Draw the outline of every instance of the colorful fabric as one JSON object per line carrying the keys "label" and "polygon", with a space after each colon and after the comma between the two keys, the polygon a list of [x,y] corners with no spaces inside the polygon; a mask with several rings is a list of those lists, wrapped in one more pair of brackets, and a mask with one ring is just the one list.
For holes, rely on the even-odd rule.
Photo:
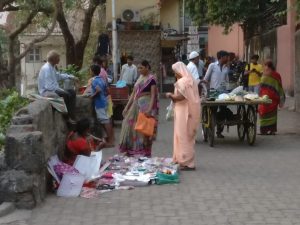
{"label": "colorful fabric", "polygon": [[79,174],[79,171],[75,168],[72,166],[62,162],[57,163],[59,164],[54,165],[54,170],[57,176],[61,179],[62,179],[63,175],[67,173],[70,174]]}
{"label": "colorful fabric", "polygon": [[195,167],[195,150],[194,148],[196,135],[200,120],[200,99],[198,91],[198,87],[196,82],[188,71],[185,65],[181,62],[176,62],[178,63],[173,64],[172,69],[183,77],[175,83],[175,95],[178,95],[179,93],[185,97],[185,99],[181,101],[175,102],[174,107],[174,135],[173,158],[173,162],[180,164],[180,166]]}
{"label": "colorful fabric", "polygon": [[91,153],[96,147],[95,143],[93,139],[89,139],[85,137],[78,136],[75,132],[72,131],[69,135],[67,139],[67,150],[66,150],[64,162],[70,165],[73,165],[74,162],[77,156],[77,155],[81,155],[90,156]]}
{"label": "colorful fabric", "polygon": [[[250,72],[249,74],[249,78],[248,85],[250,86],[254,86],[259,85],[260,81],[261,81],[261,77],[256,73],[254,72]],[[251,63],[250,66],[250,71],[252,71],[254,69],[260,73],[264,72],[263,71],[263,66],[260,64],[255,64]],[[246,69],[248,69],[247,67]]]}
{"label": "colorful fabric", "polygon": [[[125,153],[129,156],[144,156],[151,157],[152,137],[147,137],[139,133],[134,130],[135,124],[137,120],[138,114],[140,112],[145,112],[148,110],[151,99],[150,92],[148,94],[142,91],[150,85],[152,80],[157,80],[153,75],[149,75],[149,76],[146,80],[142,75],[135,84],[133,94],[134,98],[133,102],[128,111],[124,119],[122,124],[122,128],[120,138],[120,145],[119,147],[121,152]],[[156,94],[152,108],[151,115],[156,118],[158,114],[158,95]]]}
{"label": "colorful fabric", "polygon": [[30,97],[28,98],[35,100],[45,100],[49,101],[49,102],[53,108],[54,108],[58,111],[64,114],[67,114],[68,112],[66,105],[63,98],[62,97],[54,98],[44,97],[37,94],[30,94]]}
{"label": "colorful fabric", "polygon": [[263,75],[261,80],[260,95],[261,96],[267,95],[272,101],[272,103],[267,105],[259,105],[258,111],[260,116],[260,130],[262,134],[266,134],[270,132],[272,133],[277,132],[277,113],[278,105],[283,105],[285,100],[285,96],[284,91],[282,87],[281,77],[279,73],[275,72],[274,72],[270,75]]}
{"label": "colorful fabric", "polygon": [[99,76],[105,80],[103,81],[107,82],[105,83],[108,84],[108,75],[105,69],[101,66],[101,68]]}

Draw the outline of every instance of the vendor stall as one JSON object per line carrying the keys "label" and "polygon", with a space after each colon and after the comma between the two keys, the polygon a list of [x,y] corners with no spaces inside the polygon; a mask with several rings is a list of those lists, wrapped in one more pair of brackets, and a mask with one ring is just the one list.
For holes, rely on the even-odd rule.
{"label": "vendor stall", "polygon": [[[245,137],[247,137],[247,141],[249,145],[253,145],[256,139],[257,121],[257,110],[259,104],[270,104],[273,102],[267,96],[261,97],[255,94],[249,94],[241,90],[235,91],[228,94],[223,94],[217,95],[213,92],[214,97],[208,95],[207,97],[203,99],[201,103],[202,107],[202,129],[203,137],[204,141],[208,141],[210,146],[214,147],[215,127],[218,126],[237,126],[237,130],[238,136],[240,141],[244,141]],[[235,106],[237,109],[237,113],[233,114],[229,109],[229,116],[225,115],[226,116],[222,115],[222,120],[218,115],[218,109],[219,107]]]}

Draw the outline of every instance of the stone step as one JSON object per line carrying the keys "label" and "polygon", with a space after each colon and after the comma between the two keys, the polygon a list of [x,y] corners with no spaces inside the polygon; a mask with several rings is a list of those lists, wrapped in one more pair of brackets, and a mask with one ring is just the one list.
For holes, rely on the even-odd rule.
{"label": "stone step", "polygon": [[8,129],[6,133],[7,134],[16,133],[31,132],[35,131],[36,128],[35,127],[33,124],[26,124],[24,125],[11,125]]}
{"label": "stone step", "polygon": [[2,202],[4,203],[0,204],[0,217],[2,217],[12,213],[12,211],[13,213],[15,209],[15,205],[13,203],[9,202]]}
{"label": "stone step", "polygon": [[33,117],[29,115],[23,115],[19,116],[16,116],[12,118],[12,124],[15,125],[21,125],[32,124],[33,122]]}

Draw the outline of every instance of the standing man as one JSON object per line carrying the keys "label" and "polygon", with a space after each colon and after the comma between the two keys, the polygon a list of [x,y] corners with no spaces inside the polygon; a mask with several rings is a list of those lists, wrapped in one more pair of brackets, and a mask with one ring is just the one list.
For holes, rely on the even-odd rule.
{"label": "standing man", "polygon": [[120,78],[119,80],[125,81],[129,89],[130,94],[131,93],[133,89],[134,84],[138,77],[137,68],[133,63],[133,58],[132,56],[128,56],[127,59],[127,64],[125,64],[122,66]]}
{"label": "standing man", "polygon": [[[220,91],[220,92],[225,91],[226,91],[226,85],[229,81],[228,75],[229,69],[227,65],[228,61],[229,53],[225,51],[219,51],[217,54],[218,61],[215,62],[210,64],[207,71],[205,76],[204,79],[205,82],[209,83],[209,85],[210,89],[214,89]],[[227,113],[229,109],[225,106],[221,106],[223,107],[219,107],[219,112],[217,113],[218,119],[223,120],[225,120],[228,113]],[[219,125],[217,127],[217,137],[220,138],[225,138],[222,134],[224,127]]]}
{"label": "standing man", "polygon": [[226,85],[229,81],[228,75],[229,69],[227,65],[228,61],[228,56],[229,56],[228,52],[224,51],[218,51],[217,56],[218,60],[215,62],[210,64],[205,75],[204,79],[209,85],[210,89],[220,90],[221,91],[225,91],[224,88],[226,89]]}
{"label": "standing man", "polygon": [[259,94],[260,83],[261,77],[263,73],[263,67],[262,65],[258,63],[259,56],[257,55],[253,55],[251,58],[251,63],[246,66],[244,75],[248,75],[248,89],[251,93],[252,92]]}
{"label": "standing man", "polygon": [[194,51],[190,53],[189,57],[189,61],[190,61],[188,65],[187,66],[188,71],[191,73],[194,79],[195,80],[196,80],[198,84],[200,81],[200,79],[198,69],[199,62],[200,58],[199,53],[198,53],[195,51]]}
{"label": "standing man", "polygon": [[77,80],[79,79],[72,75],[59,73],[56,69],[56,65],[60,62],[60,55],[56,51],[52,50],[47,54],[47,61],[40,70],[38,78],[38,90],[40,95],[44,97],[50,97],[52,98],[63,97],[68,111],[69,119],[69,123],[75,123],[75,112],[76,96],[76,92],[71,89],[65,90],[59,87],[58,81],[63,80],[70,79]]}

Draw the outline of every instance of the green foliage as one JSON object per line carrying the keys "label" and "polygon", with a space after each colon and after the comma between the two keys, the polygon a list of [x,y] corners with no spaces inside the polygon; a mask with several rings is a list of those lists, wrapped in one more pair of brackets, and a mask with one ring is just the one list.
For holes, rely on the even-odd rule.
{"label": "green foliage", "polygon": [[87,81],[88,77],[88,73],[87,69],[84,68],[80,70],[77,69],[79,68],[75,65],[69,65],[64,69],[61,71],[64,73],[71,74],[78,78],[80,83],[80,84],[84,84]]}
{"label": "green foliage", "polygon": [[300,0],[296,0],[295,2],[295,6],[298,18],[300,17]]}
{"label": "green foliage", "polygon": [[204,23],[219,25],[224,27],[225,32],[228,32],[232,26],[236,23],[242,24],[244,29],[254,29],[262,23],[264,19],[264,13],[267,8],[272,4],[276,4],[281,7],[286,2],[283,0],[235,0],[227,1],[221,0],[186,0],[186,7],[188,12],[193,20],[199,24]]}
{"label": "green foliage", "polygon": [[29,103],[29,100],[22,97],[14,90],[4,89],[6,90],[1,90],[0,95],[0,150],[4,144],[5,135],[6,131],[15,112]]}

